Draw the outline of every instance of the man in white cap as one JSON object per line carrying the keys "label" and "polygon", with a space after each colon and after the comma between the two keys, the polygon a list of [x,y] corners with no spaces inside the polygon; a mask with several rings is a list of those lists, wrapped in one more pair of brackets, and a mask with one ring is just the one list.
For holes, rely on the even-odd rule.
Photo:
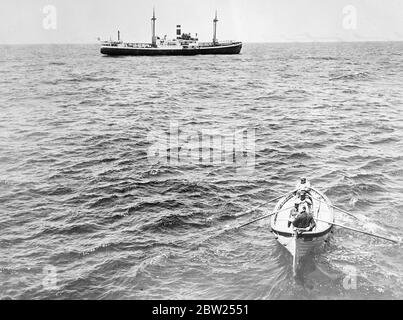
{"label": "man in white cap", "polygon": [[311,188],[310,182],[304,177],[301,177],[300,181],[296,186],[296,193],[301,193],[299,192],[304,191],[308,193],[310,193],[309,192]]}

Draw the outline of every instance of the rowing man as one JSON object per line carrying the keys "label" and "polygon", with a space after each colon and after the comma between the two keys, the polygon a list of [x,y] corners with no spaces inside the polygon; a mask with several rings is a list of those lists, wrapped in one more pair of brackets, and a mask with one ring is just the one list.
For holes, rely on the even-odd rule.
{"label": "rowing man", "polygon": [[299,204],[297,203],[296,202],[294,206],[290,211],[290,212],[288,224],[288,228],[290,227],[292,222],[293,222],[295,218],[298,214]]}
{"label": "rowing man", "polygon": [[308,231],[312,231],[316,226],[316,224],[313,218],[313,215],[306,210],[303,206],[302,210],[297,216],[292,223],[295,228],[297,229],[297,233],[307,232]]}
{"label": "rowing man", "polygon": [[300,197],[295,203],[297,206],[298,204],[298,211],[302,213],[302,209],[304,209],[308,212],[311,212],[313,204],[311,199],[310,198],[306,193],[302,193]]}
{"label": "rowing man", "polygon": [[302,177],[300,181],[296,186],[296,188],[294,192],[294,195],[299,199],[303,196],[304,196],[310,200],[310,205],[312,205],[312,197],[310,192],[311,190],[311,185],[309,181],[304,177]]}

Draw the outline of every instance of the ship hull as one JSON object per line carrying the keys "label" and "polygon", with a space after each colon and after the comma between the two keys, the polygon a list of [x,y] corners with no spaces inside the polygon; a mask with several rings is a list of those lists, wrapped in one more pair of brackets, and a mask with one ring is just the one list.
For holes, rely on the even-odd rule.
{"label": "ship hull", "polygon": [[130,47],[108,46],[102,46],[100,53],[111,56],[183,56],[188,55],[225,54],[239,54],[242,47],[242,43],[235,43],[228,45],[222,45],[210,46],[194,48],[181,49],[159,48],[134,48]]}
{"label": "ship hull", "polygon": [[170,56],[174,55],[175,56],[194,55],[198,54],[197,50],[189,49],[169,49],[147,48],[141,48],[119,47],[113,47],[106,46],[101,48],[101,53],[106,55],[113,56]]}
{"label": "ship hull", "polygon": [[200,54],[213,54],[211,55],[220,54],[239,54],[242,48],[242,43],[235,43],[235,44],[224,46],[218,46],[204,47],[200,47]]}

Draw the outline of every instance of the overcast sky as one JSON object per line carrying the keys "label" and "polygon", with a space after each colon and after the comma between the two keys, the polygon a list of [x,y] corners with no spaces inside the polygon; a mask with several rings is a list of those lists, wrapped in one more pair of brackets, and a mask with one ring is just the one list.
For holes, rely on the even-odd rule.
{"label": "overcast sky", "polygon": [[218,12],[218,40],[239,40],[247,42],[318,41],[403,40],[403,0],[184,0],[154,0],[148,1],[128,0],[0,0],[0,44],[25,43],[95,43],[98,36],[103,39],[116,38],[116,30],[121,29],[123,41],[151,42],[151,35],[150,19],[154,5],[157,17],[157,35],[174,37],[176,24],[181,24],[184,32],[198,33],[199,39],[203,41],[210,41],[212,37],[212,21],[216,8]]}

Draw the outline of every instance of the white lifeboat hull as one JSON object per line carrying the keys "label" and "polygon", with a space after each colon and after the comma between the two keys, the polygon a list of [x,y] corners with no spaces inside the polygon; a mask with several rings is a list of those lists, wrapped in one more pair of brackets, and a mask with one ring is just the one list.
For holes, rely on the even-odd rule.
{"label": "white lifeboat hull", "polygon": [[[300,259],[319,248],[319,247],[323,246],[328,237],[333,226],[332,224],[316,220],[316,226],[312,231],[303,233],[297,236],[292,225],[288,227],[288,222],[290,215],[290,210],[293,208],[296,198],[293,194],[279,200],[274,210],[275,211],[280,211],[271,218],[271,229],[280,244],[292,255],[293,261],[293,272],[295,277]],[[325,221],[334,222],[334,215],[330,200],[321,192],[315,188],[311,188],[311,193],[313,201],[313,213],[314,219],[317,218]]]}

